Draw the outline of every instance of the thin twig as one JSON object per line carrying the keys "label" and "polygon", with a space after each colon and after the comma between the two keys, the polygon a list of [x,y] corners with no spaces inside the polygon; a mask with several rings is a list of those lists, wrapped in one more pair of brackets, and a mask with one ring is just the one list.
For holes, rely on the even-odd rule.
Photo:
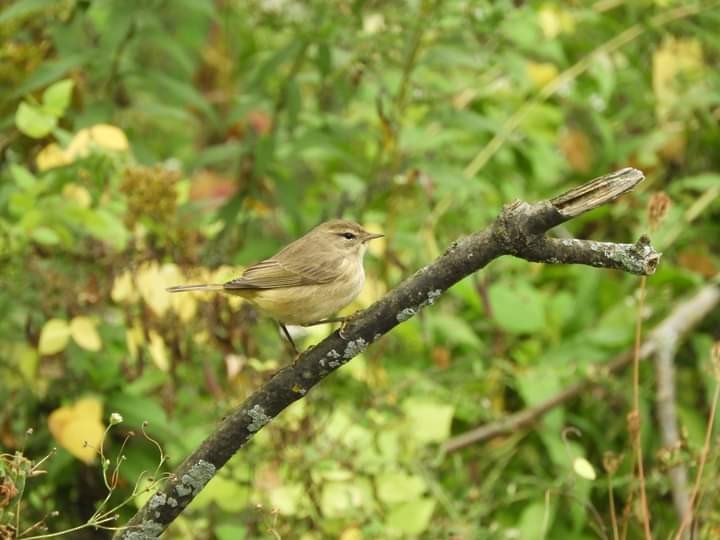
{"label": "thin twig", "polygon": [[712,366],[716,381],[715,389],[711,404],[710,412],[707,423],[704,444],[700,456],[693,489],[690,499],[688,511],[685,515],[681,523],[679,530],[675,536],[675,540],[680,540],[683,536],[685,529],[692,523],[693,511],[694,506],[699,496],[701,482],[705,465],[710,451],[710,447],[717,409],[720,398],[720,342],[716,342],[711,353]]}
{"label": "thin twig", "polygon": [[[544,401],[488,424],[483,425],[449,439],[442,448],[446,452],[457,451],[470,445],[484,442],[500,436],[509,435],[535,423],[552,409],[584,393],[591,387],[601,385],[604,380],[599,380],[598,374],[609,376],[625,368],[633,359],[633,351],[629,350],[622,353],[595,369],[584,378]],[[647,338],[640,348],[640,359],[645,359],[656,352],[661,341],[660,336],[671,332],[683,337],[694,327],[713,309],[720,303],[720,286],[708,285],[697,292],[691,297],[678,304]]]}
{"label": "thin twig", "polygon": [[641,428],[642,420],[640,412],[640,354],[642,334],[642,321],[646,288],[646,277],[642,276],[640,283],[635,332],[635,340],[633,352],[632,391],[633,409],[628,417],[629,430],[635,455],[639,484],[642,522],[646,540],[653,540],[650,526],[650,517],[647,499],[641,437]]}
{"label": "thin twig", "polygon": [[[678,420],[676,406],[675,379],[674,357],[678,346],[678,336],[674,333],[667,333],[660,336],[661,342],[655,355],[656,389],[657,421],[664,447],[671,452],[680,446],[681,440],[678,428]],[[678,519],[680,523],[689,510],[689,492],[687,482],[687,470],[683,462],[672,466],[668,472],[671,486],[673,501]],[[686,534],[685,539],[690,540]]]}

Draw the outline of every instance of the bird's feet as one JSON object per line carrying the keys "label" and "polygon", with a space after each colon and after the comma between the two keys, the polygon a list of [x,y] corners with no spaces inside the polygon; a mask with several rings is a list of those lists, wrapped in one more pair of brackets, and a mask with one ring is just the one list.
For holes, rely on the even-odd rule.
{"label": "bird's feet", "polygon": [[335,318],[329,318],[301,325],[304,327],[308,327],[326,324],[339,323],[337,322],[343,323],[348,317],[339,317]]}

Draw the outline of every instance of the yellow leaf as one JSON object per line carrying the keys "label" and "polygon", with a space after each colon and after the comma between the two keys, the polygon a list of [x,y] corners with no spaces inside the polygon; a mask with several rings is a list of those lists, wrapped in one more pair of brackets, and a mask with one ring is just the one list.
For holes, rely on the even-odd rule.
{"label": "yellow leaf", "polygon": [[63,188],[62,195],[66,200],[74,202],[79,206],[83,208],[89,208],[92,202],[92,197],[86,188],[76,183],[68,183]]}
{"label": "yellow leaf", "polygon": [[126,342],[130,355],[133,360],[137,360],[140,346],[144,345],[144,332],[139,322],[135,321],[132,326],[126,330]]}
{"label": "yellow leaf", "polygon": [[70,328],[73,339],[78,345],[84,349],[91,351],[97,351],[101,349],[102,345],[101,339],[97,331],[95,323],[89,317],[75,317],[70,324]]}
{"label": "yellow leaf", "polygon": [[41,331],[39,341],[38,350],[41,355],[52,355],[64,350],[67,345],[70,335],[70,328],[67,322],[62,319],[51,319],[46,322]]}
{"label": "yellow leaf", "polygon": [[555,38],[562,33],[572,33],[575,28],[575,21],[571,13],[556,6],[546,4],[538,11],[538,23],[542,30],[545,37],[551,39]]}
{"label": "yellow leaf", "polygon": [[354,526],[343,531],[338,540],[363,540],[364,536],[361,530]]}
{"label": "yellow leaf", "polygon": [[156,315],[163,316],[170,306],[171,299],[170,294],[165,291],[165,284],[156,262],[152,262],[142,266],[138,271],[136,277],[137,288],[141,296]]}
{"label": "yellow leaf", "polygon": [[101,420],[102,414],[102,404],[97,398],[89,397],[79,400],[73,405],[60,407],[51,413],[48,419],[48,426],[51,433],[61,446],[77,458],[88,464],[92,462],[102,441],[105,429]]}
{"label": "yellow leaf", "polygon": [[57,143],[51,143],[41,150],[36,157],[36,165],[39,171],[45,171],[57,167],[69,164],[73,161]]}
{"label": "yellow leaf", "polygon": [[586,459],[581,457],[576,457],[573,462],[573,468],[576,474],[582,478],[589,480],[595,480],[597,476],[595,471],[592,465]]}
{"label": "yellow leaf", "polygon": [[702,46],[696,38],[678,39],[669,36],[663,40],[662,46],[654,52],[652,60],[653,89],[656,100],[656,115],[660,121],[668,119],[678,103],[682,102],[684,95],[705,80],[703,55]]}
{"label": "yellow leaf", "polygon": [[192,294],[176,294],[172,296],[172,304],[173,310],[183,322],[188,322],[193,319],[197,310],[197,302]]}
{"label": "yellow leaf", "polygon": [[99,422],[103,415],[103,409],[102,404],[96,397],[86,397],[78,400],[74,405],[76,413],[81,416],[95,419]]}
{"label": "yellow leaf", "polygon": [[133,282],[132,272],[126,271],[116,277],[114,281],[111,296],[112,300],[117,303],[124,303],[122,302],[132,303],[137,301],[138,297],[137,291]]}
{"label": "yellow leaf", "polygon": [[151,331],[149,334],[150,345],[149,343],[149,350],[152,360],[159,369],[165,372],[169,371],[169,361],[167,348],[163,339],[157,332]]}
{"label": "yellow leaf", "polygon": [[128,150],[129,146],[127,138],[122,130],[114,126],[106,124],[99,124],[88,128],[80,130],[72,139],[65,152],[68,157],[73,161],[90,153],[93,147],[97,147],[109,150],[118,151],[124,151]]}
{"label": "yellow leaf", "polygon": [[558,69],[554,64],[550,63],[528,62],[526,67],[529,79],[538,87],[542,87],[557,77],[558,73]]}

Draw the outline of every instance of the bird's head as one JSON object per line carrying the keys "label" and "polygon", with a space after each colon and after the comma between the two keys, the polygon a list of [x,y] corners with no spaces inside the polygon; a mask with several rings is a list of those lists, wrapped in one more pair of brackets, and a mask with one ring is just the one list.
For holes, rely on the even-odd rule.
{"label": "bird's head", "polygon": [[333,220],[321,224],[312,231],[313,235],[317,235],[320,242],[327,245],[332,249],[341,253],[347,256],[356,255],[362,256],[366,252],[367,243],[371,240],[383,237],[383,234],[373,233],[369,232],[360,225],[354,222],[346,220]]}

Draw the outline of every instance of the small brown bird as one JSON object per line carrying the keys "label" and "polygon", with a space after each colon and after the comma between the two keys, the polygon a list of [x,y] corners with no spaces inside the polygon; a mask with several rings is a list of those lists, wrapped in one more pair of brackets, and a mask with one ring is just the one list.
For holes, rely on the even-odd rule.
{"label": "small brown bird", "polygon": [[321,224],[290,244],[273,256],[248,267],[241,276],[223,284],[204,284],[170,287],[168,292],[199,291],[218,291],[241,296],[251,301],[277,321],[295,350],[295,345],[286,328],[286,324],[307,326],[320,322],[349,304],[359,295],[364,284],[363,258],[369,241],[384,236],[368,232],[356,223],[345,220],[333,220]]}

